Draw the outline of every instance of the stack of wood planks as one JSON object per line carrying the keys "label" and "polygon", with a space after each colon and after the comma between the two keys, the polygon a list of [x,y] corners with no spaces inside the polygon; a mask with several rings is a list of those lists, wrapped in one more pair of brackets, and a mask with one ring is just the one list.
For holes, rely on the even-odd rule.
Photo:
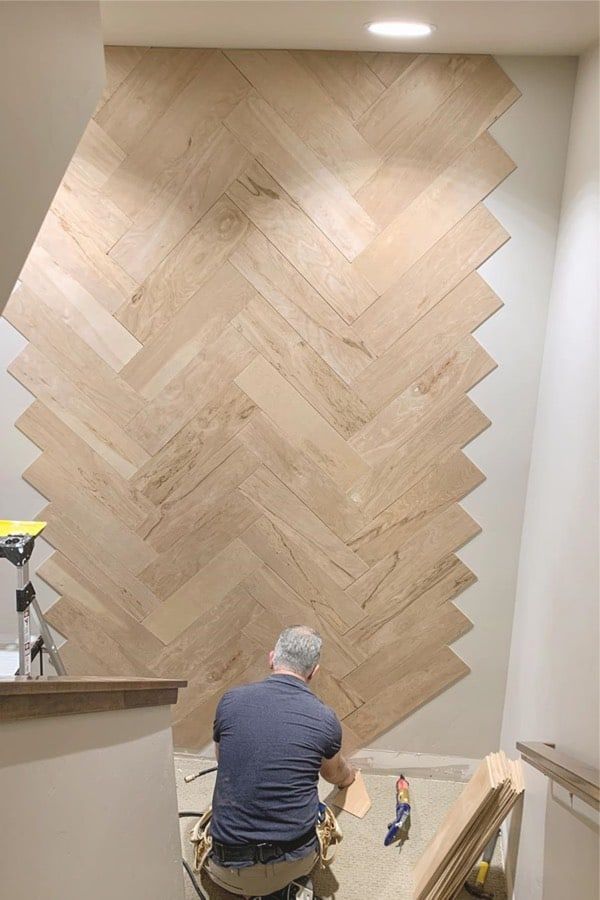
{"label": "stack of wood planks", "polygon": [[488,842],[500,826],[524,790],[521,762],[508,759],[503,752],[488,754],[475,774],[451,808],[434,837],[419,860],[414,870],[415,900],[450,900],[458,894]]}

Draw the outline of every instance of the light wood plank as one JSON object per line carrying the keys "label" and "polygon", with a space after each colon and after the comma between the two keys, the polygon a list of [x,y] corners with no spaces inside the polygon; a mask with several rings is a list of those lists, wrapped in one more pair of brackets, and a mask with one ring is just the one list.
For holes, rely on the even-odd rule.
{"label": "light wood plank", "polygon": [[265,170],[279,183],[346,258],[352,261],[377,233],[375,224],[340,181],[322,164],[317,156],[267,103],[258,96],[251,94],[234,109],[225,120],[225,124]]}
{"label": "light wood plank", "polygon": [[16,421],[16,427],[51,457],[57,476],[71,481],[72,486],[81,492],[82,497],[89,496],[102,503],[130,529],[145,534],[159,518],[158,510],[143,494],[134,487],[53,413],[37,400]]}
{"label": "light wood plank", "polygon": [[70,229],[82,238],[95,244],[103,253],[107,253],[114,244],[131,226],[131,219],[111,201],[104,191],[104,186],[99,190],[75,164],[69,168],[53,200],[51,208],[61,220],[69,222]]}
{"label": "light wood plank", "polygon": [[102,187],[111,174],[125,159],[126,154],[92,118],[88,124],[75,153],[71,165],[80,175],[84,181],[97,189]]}
{"label": "light wood plank", "polygon": [[33,247],[21,275],[21,280],[33,293],[44,297],[44,301],[62,323],[73,331],[95,351],[116,372],[135,355],[141,345],[89,292],[86,287],[64,271],[42,247]]}
{"label": "light wood plank", "polygon": [[280,578],[276,572],[266,565],[255,571],[242,583],[261,606],[274,613],[281,619],[284,627],[303,622],[319,631],[323,638],[322,657],[322,666],[336,677],[341,678],[355,667],[364,658],[359,645],[345,641],[323,613],[320,606],[306,602],[304,598],[297,594],[287,582]]}
{"label": "light wood plank", "polygon": [[46,357],[54,360],[68,379],[77,384],[98,408],[122,427],[142,408],[143,401],[79,335],[67,326],[44,301],[44,295],[38,296],[19,281],[3,312],[4,317]]}
{"label": "light wood plank", "polygon": [[148,455],[114,420],[99,409],[88,395],[64,376],[61,370],[51,360],[32,345],[28,346],[10,365],[8,371],[62,421],[85,441],[116,470],[126,477],[133,475],[148,459]]}
{"label": "light wood plank", "polygon": [[178,311],[198,290],[205,281],[218,270],[231,252],[242,240],[247,230],[248,221],[239,208],[226,197],[222,197],[173,250],[132,296],[131,300],[118,311],[117,319],[144,343],[166,325]]}
{"label": "light wood plank", "polygon": [[402,446],[416,431],[425,427],[441,415],[448,404],[458,399],[496,368],[496,363],[471,335],[467,335],[460,342],[437,358],[422,374],[351,439],[350,443],[371,466],[378,466],[393,453],[399,452]]}
{"label": "light wood plank", "polygon": [[261,95],[300,137],[339,178],[354,192],[367,180],[379,164],[379,157],[356,129],[351,121],[327,95],[313,77],[286,51],[227,50],[228,57],[250,81]]}
{"label": "light wood plank", "polygon": [[384,84],[375,74],[363,58],[363,54],[346,52],[302,50],[298,51],[290,51],[294,59],[313,76],[336,104],[354,121],[362,115],[378,98],[384,91]]}
{"label": "light wood plank", "polygon": [[260,565],[260,561],[245,544],[235,540],[191,579],[164,602],[162,606],[144,620],[144,626],[166,645],[194,623],[199,616],[207,616],[229,592]]}
{"label": "light wood plank", "polygon": [[96,114],[110,98],[148,50],[146,47],[110,46],[104,46],[106,76],[106,83]]}
{"label": "light wood plank", "polygon": [[149,199],[135,216],[133,225],[110,251],[110,256],[135,278],[142,281],[174,247],[219,198],[233,180],[240,175],[249,162],[248,154],[224,127],[218,127],[204,142],[194,143],[195,155],[190,159],[178,160],[178,170],[169,173],[171,177],[164,187],[151,194]]}
{"label": "light wood plank", "polygon": [[361,57],[373,72],[387,88],[418,58],[416,54],[390,52],[378,52],[366,51],[359,53]]}
{"label": "light wood plank", "polygon": [[304,550],[312,555],[317,565],[325,571],[333,581],[342,587],[346,587],[367,570],[367,565],[352,551],[294,494],[267,468],[262,466],[240,485],[240,491],[254,503],[275,525],[285,535],[292,531],[291,537],[303,546]]}
{"label": "light wood plank", "polygon": [[376,296],[374,291],[358,271],[353,268],[339,251],[297,205],[277,182],[258,164],[254,163],[229,189],[227,194],[247,216],[297,269],[308,279],[330,305],[349,324],[374,301]]}
{"label": "light wood plank", "polygon": [[352,492],[353,499],[362,505],[364,515],[373,519],[423,477],[446,454],[463,447],[489,426],[489,419],[465,396],[453,405],[449,406],[442,417],[404,443],[401,453],[390,457],[355,487]]}
{"label": "light wood plank", "polygon": [[346,489],[367,472],[368,467],[340,436],[263,357],[258,356],[236,377],[235,382],[274,422],[297,447],[323,469],[340,488]]}
{"label": "light wood plank", "polygon": [[215,506],[213,513],[206,518],[200,517],[200,522],[194,525],[164,552],[159,552],[156,560],[140,573],[140,578],[151,591],[164,600],[181,587],[215,556],[246,530],[263,513],[237,490],[233,490],[222,498]]}
{"label": "light wood plank", "polygon": [[137,442],[152,454],[157,452],[209,402],[218,402],[218,398],[225,394],[232,379],[245,369],[255,356],[255,352],[234,328],[227,326],[216,341],[198,356],[192,359],[178,375],[172,379],[164,389],[148,403],[145,407],[129,424],[128,431]]}
{"label": "light wood plank", "polygon": [[232,324],[255,349],[344,437],[348,438],[369,420],[370,414],[368,409],[355,392],[348,387],[311,347],[307,345],[298,333],[261,297],[249,301],[245,307],[235,318]]}
{"label": "light wood plank", "polygon": [[420,528],[425,527],[452,504],[460,500],[484,480],[483,473],[459,450],[443,460],[431,470],[428,474],[354,535],[349,545],[364,561],[372,565],[402,547]]}
{"label": "light wood plank", "polygon": [[251,420],[239,434],[239,439],[284,483],[339,537],[346,539],[365,524],[358,505],[346,496],[320,466],[302,452],[261,412],[252,416]]}
{"label": "light wood plank", "polygon": [[256,295],[255,289],[226,261],[156,335],[149,339],[135,356],[120,372],[121,377],[148,400],[157,397],[171,380],[202,354],[205,348],[218,340],[227,325]]}
{"label": "light wood plank", "polygon": [[439,240],[514,170],[515,165],[502,148],[485,132],[478,138],[424,191],[400,213],[356,259],[356,265],[378,292],[384,292],[432,247]]}
{"label": "light wood plank", "polygon": [[214,514],[217,503],[239,485],[260,465],[260,461],[234,437],[218,451],[212,455],[195,475],[196,485],[185,492],[164,501],[160,509],[161,518],[147,534],[148,544],[163,552],[205,522]]}
{"label": "light wood plank", "polygon": [[153,503],[160,504],[168,498],[185,496],[204,476],[204,465],[211,455],[218,451],[243,428],[256,408],[251,400],[234,385],[229,385],[223,394],[219,394],[215,401],[210,402],[165,445],[138,470],[132,481]]}
{"label": "light wood plank", "polygon": [[510,106],[521,94],[492,57],[484,57],[472,76],[460,84],[434,112],[415,134],[410,130],[399,135],[389,156],[369,181],[356,193],[356,199],[369,213],[382,229],[426,188],[429,183],[436,177]]}
{"label": "light wood plank", "polygon": [[379,356],[443,298],[469,276],[473,279],[472,272],[508,240],[508,234],[483,204],[479,205],[453,228],[402,277],[356,320],[353,327]]}
{"label": "light wood plank", "polygon": [[366,343],[356,333],[313,287],[257,229],[252,229],[243,243],[230,255],[230,261],[273,307],[283,317],[341,378],[348,382],[362,371],[374,358]]}
{"label": "light wood plank", "polygon": [[[125,152],[129,153],[144,136],[153,123],[167,110],[178,93],[186,86],[206,60],[211,51],[192,49],[151,48],[144,52],[135,66],[127,73],[109,99],[95,114],[95,120]],[[123,48],[111,48],[113,54]]]}
{"label": "light wood plank", "polygon": [[415,136],[429,117],[462,82],[473,75],[481,61],[482,57],[439,54],[427,55],[423,54],[414,60],[367,111],[358,123],[358,129],[370,144],[384,154],[390,151],[398,139],[406,140],[406,135]]}

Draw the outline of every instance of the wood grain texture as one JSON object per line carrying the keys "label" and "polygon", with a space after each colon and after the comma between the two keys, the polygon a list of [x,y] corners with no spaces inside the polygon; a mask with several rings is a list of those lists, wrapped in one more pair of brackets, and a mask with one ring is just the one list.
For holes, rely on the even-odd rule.
{"label": "wood grain texture", "polygon": [[54,551],[38,572],[60,595],[48,618],[67,639],[63,654],[72,674],[183,676],[189,683],[174,714],[177,746],[195,750],[208,743],[217,696],[237,683],[262,677],[266,653],[284,626],[305,621],[324,635],[322,674],[315,691],[338,711],[351,747],[367,744],[469,671],[449,646],[472,626],[453,602],[476,578],[454,553],[480,530],[459,502],[485,478],[463,450],[490,422],[466,394],[496,366],[473,333],[502,303],[475,270],[509,238],[482,201],[515,166],[486,130],[518,96],[518,91],[491,57],[384,53],[127,48],[107,48],[107,88],[42,227],[4,314],[29,343],[8,369],[35,398],[16,425],[41,451],[23,476],[47,498],[45,534]]}

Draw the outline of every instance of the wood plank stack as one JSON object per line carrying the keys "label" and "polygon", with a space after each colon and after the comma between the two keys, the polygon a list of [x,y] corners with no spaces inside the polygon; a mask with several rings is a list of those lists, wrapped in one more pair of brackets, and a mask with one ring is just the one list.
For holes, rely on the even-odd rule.
{"label": "wood plank stack", "polygon": [[508,759],[503,752],[488,754],[475,774],[451,808],[434,837],[419,860],[414,871],[414,900],[451,900],[458,894],[488,842],[506,817],[524,790],[521,762]]}

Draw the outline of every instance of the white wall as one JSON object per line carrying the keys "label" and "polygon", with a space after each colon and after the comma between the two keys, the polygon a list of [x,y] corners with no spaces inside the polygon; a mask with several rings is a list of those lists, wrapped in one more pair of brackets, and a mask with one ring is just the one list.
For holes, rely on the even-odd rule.
{"label": "white wall", "polygon": [[0,2],[0,255],[0,310],[4,307],[54,194],[83,131],[98,101],[104,81],[104,67],[98,2]]}
{"label": "white wall", "polygon": [[472,397],[490,419],[493,425],[468,447],[467,453],[487,476],[487,481],[464,501],[463,506],[482,525],[483,532],[459,554],[480,581],[461,596],[459,605],[474,623],[474,629],[452,647],[471,666],[472,673],[375,742],[375,747],[474,758],[498,748],[499,744],[521,534],[543,346],[554,259],[577,59],[566,57],[502,57],[497,59],[522,92],[522,98],[492,127],[492,134],[517,163],[518,169],[488,198],[487,205],[511,234],[511,241],[479,270],[503,300],[505,307],[479,329],[476,336],[498,363],[498,369],[471,392]]}
{"label": "white wall", "polygon": [[[542,372],[521,553],[502,742],[508,753],[513,751],[516,740],[554,741],[559,749],[592,766],[599,767],[599,719],[598,434],[598,150],[598,47],[581,58],[577,79],[563,199]],[[562,900],[569,897],[598,898],[598,817],[581,804],[571,806],[567,795],[557,787],[551,792],[544,777],[526,767],[526,793],[515,887],[516,900]]]}
{"label": "white wall", "polygon": [[2,838],[0,842],[1,896],[7,900],[44,897],[55,900],[183,900],[183,884],[169,705],[158,707],[34,719],[16,722],[0,722],[0,795],[2,799]]}
{"label": "white wall", "polygon": [[[0,311],[4,306],[57,188],[103,89],[105,74],[99,11],[97,2],[0,2]],[[6,367],[27,343],[4,320],[0,318],[0,518],[17,519],[33,518],[45,504],[42,497],[22,481],[21,473],[39,453],[12,425],[31,400],[29,393],[6,374]],[[0,646],[16,636],[16,614],[14,610],[15,573],[10,564],[0,560]],[[56,594],[43,584],[38,585],[42,605],[48,606]],[[39,565],[51,550],[39,540],[33,561]]]}

